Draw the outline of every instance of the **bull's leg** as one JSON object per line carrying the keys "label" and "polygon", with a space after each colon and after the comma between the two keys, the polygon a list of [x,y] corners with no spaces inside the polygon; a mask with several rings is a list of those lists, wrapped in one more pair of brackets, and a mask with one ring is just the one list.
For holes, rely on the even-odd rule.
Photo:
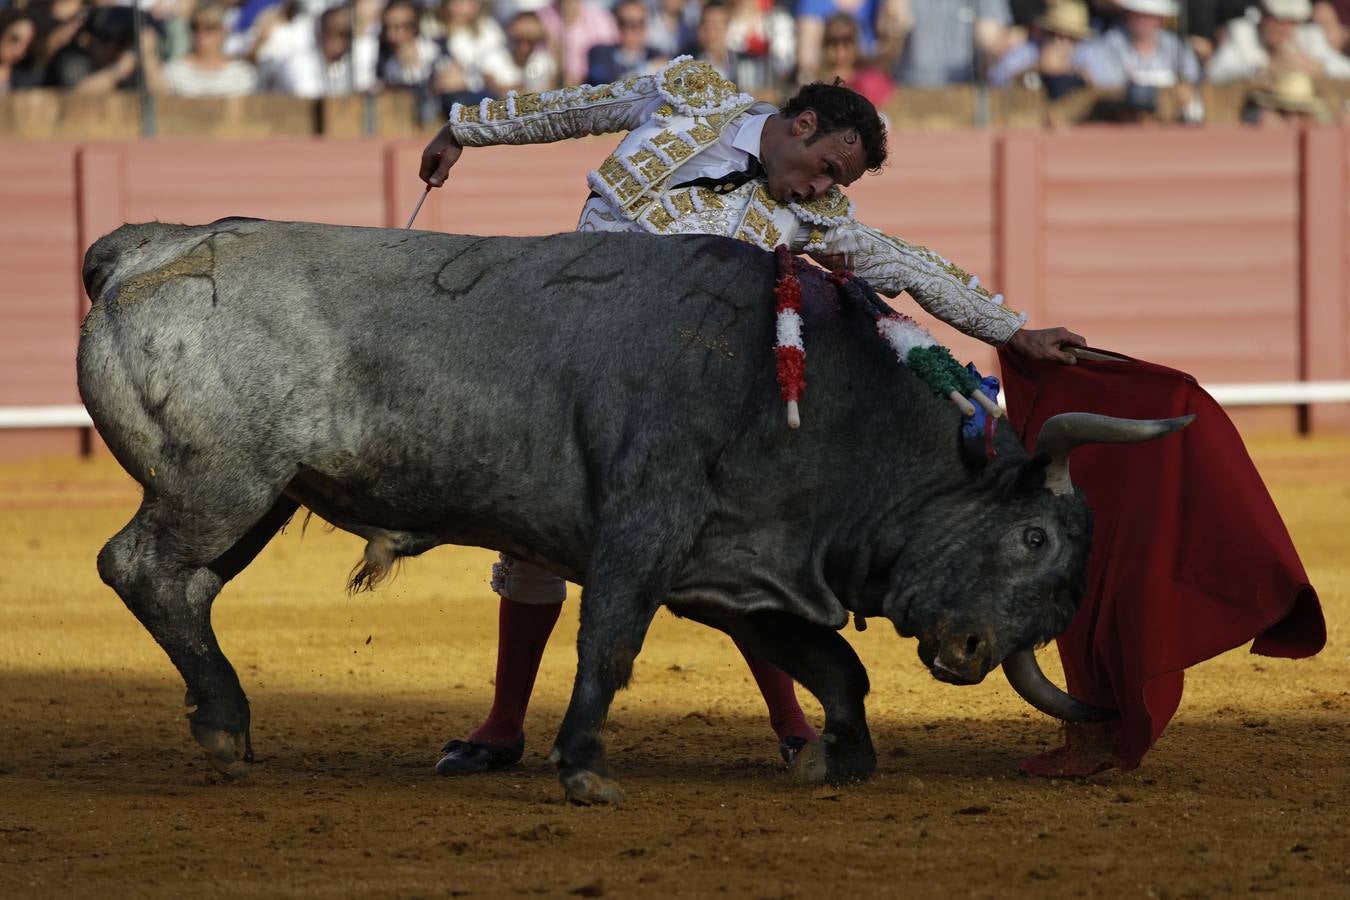
{"label": "bull's leg", "polygon": [[624,793],[607,775],[604,744],[601,734],[614,694],[631,680],[632,667],[661,599],[668,587],[668,582],[654,577],[626,579],[615,576],[611,579],[590,577],[582,595],[578,641],[578,667],[572,696],[550,759],[557,765],[561,782],[569,799],[582,804],[621,804]]}
{"label": "bull's leg", "polygon": [[870,688],[867,672],[851,646],[838,632],[785,613],[758,612],[725,626],[734,638],[793,677],[819,699],[827,717],[821,741],[808,743],[793,761],[793,778],[802,783],[828,782],[836,784],[866,779],[875,771],[876,759],[865,714],[864,699]]}
{"label": "bull's leg", "polygon": [[[676,531],[660,526],[679,522],[687,527],[696,521],[699,498],[647,491],[642,499],[614,500],[610,508],[615,511],[596,529],[595,552],[589,563],[581,599],[578,638],[578,666],[570,702],[550,759],[558,766],[560,778],[569,799],[579,803],[621,803],[624,793],[608,776],[601,733],[615,692],[629,683],[634,662],[654,616],[668,592],[679,565],[692,542],[693,529]],[[661,473],[678,484],[696,484],[694,480]]]}
{"label": "bull's leg", "polygon": [[694,541],[706,510],[706,461],[684,451],[685,437],[678,431],[672,434],[633,433],[623,456],[611,463],[607,487],[609,494],[596,520],[581,598],[577,669],[572,695],[550,758],[556,764],[567,796],[576,803],[622,803],[624,793],[607,775],[602,732],[615,692],[629,683],[633,666],[657,609],[663,602]]}
{"label": "bull's leg", "polygon": [[[297,508],[295,502],[281,497],[251,526],[231,527],[246,510],[237,509],[193,528],[191,519],[173,505],[148,495],[137,514],[98,554],[99,574],[118,594],[165,652],[185,680],[187,705],[196,707],[189,717],[193,736],[207,750],[212,766],[230,778],[243,774],[252,758],[249,705],[235,672],[218,645],[210,620],[211,605],[223,584],[244,568]],[[243,530],[242,537],[231,541],[229,534]]]}

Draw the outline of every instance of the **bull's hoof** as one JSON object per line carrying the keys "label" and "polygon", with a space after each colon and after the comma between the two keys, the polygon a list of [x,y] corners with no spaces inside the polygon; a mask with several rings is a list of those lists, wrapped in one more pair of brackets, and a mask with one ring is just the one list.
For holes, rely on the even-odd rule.
{"label": "bull's hoof", "polygon": [[246,734],[232,734],[220,728],[193,722],[190,727],[194,738],[204,749],[211,766],[228,781],[242,778],[248,774],[252,756]]}
{"label": "bull's hoof", "polygon": [[625,793],[616,782],[589,770],[577,769],[560,773],[560,779],[565,790],[568,800],[579,805],[606,805],[619,806],[625,801]]}
{"label": "bull's hoof", "polygon": [[824,784],[839,785],[864,781],[874,773],[876,762],[875,755],[869,743],[850,742],[827,733],[818,741],[807,742],[797,754],[790,767],[791,776],[794,783],[802,785],[815,785]]}
{"label": "bull's hoof", "polygon": [[821,741],[808,741],[798,750],[790,766],[790,773],[793,783],[800,785],[818,785],[826,782],[828,775],[828,758],[825,744]]}
{"label": "bull's hoof", "polygon": [[828,761],[827,780],[832,785],[854,784],[868,780],[875,773],[876,763],[875,755],[869,746],[865,748],[850,748],[851,752],[843,753],[837,748],[831,748]]}

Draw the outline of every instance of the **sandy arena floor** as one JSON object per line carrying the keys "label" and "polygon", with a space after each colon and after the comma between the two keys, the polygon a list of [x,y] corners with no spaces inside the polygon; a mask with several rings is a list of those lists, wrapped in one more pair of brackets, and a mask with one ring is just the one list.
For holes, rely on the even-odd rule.
{"label": "sandy arena floor", "polygon": [[997,675],[973,689],[940,685],[920,667],[913,644],[880,627],[849,635],[873,676],[869,711],[882,762],[875,781],[846,789],[798,790],[789,785],[748,673],[722,636],[662,613],[638,662],[635,685],[617,700],[608,733],[612,764],[630,799],[622,810],[569,807],[544,756],[567,698],[574,664],[575,601],[554,636],[529,718],[527,759],[512,772],[463,781],[431,775],[440,744],[475,725],[489,702],[497,606],[486,585],[488,553],[444,547],[408,564],[390,587],[350,600],[342,584],[361,547],[352,536],[293,527],[221,595],[215,626],[252,699],[257,767],[244,783],[221,784],[188,736],[177,672],[94,571],[95,553],[134,511],[138,490],[109,459],[0,465],[0,897],[498,896],[520,894],[595,896],[1081,896],[1210,897],[1261,892],[1293,897],[1350,897],[1350,461],[1350,440],[1256,442],[1253,449],[1322,598],[1331,631],[1327,650],[1309,661],[1270,660],[1235,651],[1192,670],[1180,714],[1139,771],[1073,782],[1034,780],[1013,774],[1020,759],[1057,741],[1056,725],[1025,707]]}

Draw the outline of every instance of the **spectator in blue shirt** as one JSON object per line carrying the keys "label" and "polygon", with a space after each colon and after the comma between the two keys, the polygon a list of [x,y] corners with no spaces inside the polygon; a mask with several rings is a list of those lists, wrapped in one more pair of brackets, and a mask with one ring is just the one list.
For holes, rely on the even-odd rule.
{"label": "spectator in blue shirt", "polygon": [[620,80],[632,74],[645,71],[654,61],[662,58],[662,54],[647,43],[647,29],[648,13],[644,0],[619,0],[612,9],[619,35],[618,43],[592,46],[588,52],[588,63],[586,83],[594,85],[609,84]]}
{"label": "spectator in blue shirt", "polygon": [[1182,83],[1193,84],[1200,79],[1200,67],[1194,52],[1171,31],[1164,27],[1166,18],[1178,15],[1178,6],[1175,0],[1116,0],[1123,13],[1121,20],[1106,31],[1100,39],[1081,44],[1074,55],[1073,66],[1091,86],[1106,88],[1140,88],[1153,90],[1172,87]]}
{"label": "spectator in blue shirt", "polygon": [[701,4],[696,0],[647,0],[649,13],[647,31],[648,43],[664,56],[673,57],[695,42],[695,34],[701,11]]}
{"label": "spectator in blue shirt", "polygon": [[911,24],[897,70],[897,80],[910,86],[929,87],[984,81],[984,65],[999,58],[1009,49],[1011,16],[1008,0],[909,0]]}
{"label": "spectator in blue shirt", "polygon": [[1029,39],[1010,50],[989,70],[989,83],[999,87],[1017,83],[1030,88],[1044,88],[1048,98],[1053,100],[1084,86],[1084,79],[1073,69],[1073,56],[1081,42],[1096,37],[1089,23],[1089,12],[1084,0],[1056,0],[1044,14],[1032,20]]}

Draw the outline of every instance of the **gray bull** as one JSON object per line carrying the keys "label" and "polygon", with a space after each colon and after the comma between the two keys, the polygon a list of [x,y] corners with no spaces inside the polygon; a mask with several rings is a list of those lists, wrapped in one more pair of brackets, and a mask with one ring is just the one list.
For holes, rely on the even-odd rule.
{"label": "gray bull", "polygon": [[998,431],[995,461],[977,467],[957,452],[959,414],[898,364],[865,314],[835,307],[823,280],[804,278],[809,387],[801,430],[788,430],[774,377],[774,256],[725,238],[578,234],[512,239],[225,219],[209,226],[128,225],[89,249],[83,275],[93,302],[77,352],[80,391],[102,437],[145,492],[140,510],[98,555],[99,571],[168,654],[186,682],[192,732],[220,771],[237,775],[251,759],[248,700],[209,623],[212,600],[301,506],[368,541],[353,587],[376,584],[396,560],[449,542],[504,550],[584,585],[574,691],[552,754],[569,797],[582,802],[618,801],[623,794],[606,775],[601,729],[659,605],[725,631],[790,674],[822,701],[826,739],[797,762],[802,778],[864,779],[876,765],[864,711],[866,671],[838,631],[850,615],[887,618],[902,636],[918,636],[921,660],[943,681],[975,683],[1006,657],[1015,685],[1039,708],[1070,718],[1093,715],[1044,680],[1030,651],[1066,628],[1082,593],[1090,541],[1090,512],[1067,482],[1067,450],[1087,439],[1135,440],[1164,433],[1181,422],[1130,424],[1076,416],[1045,427],[1054,453],[1030,458],[1008,428]]}

